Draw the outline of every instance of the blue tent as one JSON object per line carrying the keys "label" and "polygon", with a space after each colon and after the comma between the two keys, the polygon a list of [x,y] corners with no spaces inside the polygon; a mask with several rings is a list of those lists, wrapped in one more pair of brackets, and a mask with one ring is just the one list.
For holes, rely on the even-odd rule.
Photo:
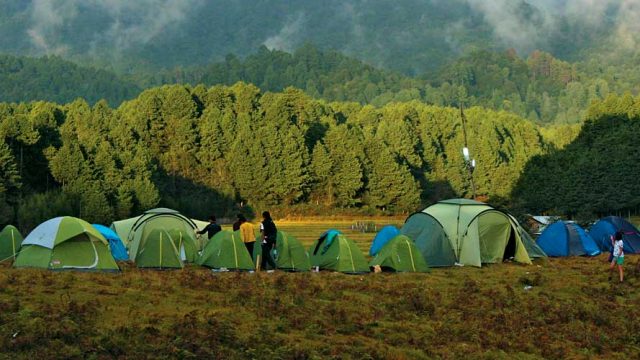
{"label": "blue tent", "polygon": [[640,231],[633,225],[621,217],[610,216],[601,219],[595,224],[591,228],[589,233],[601,250],[610,252],[612,246],[610,238],[612,236],[618,231],[623,232],[624,252],[627,253],[640,253]]}
{"label": "blue tent", "polygon": [[376,235],[371,245],[369,253],[371,256],[375,256],[384,246],[388,242],[396,236],[400,234],[400,232],[395,226],[391,225],[387,225],[382,228]]}
{"label": "blue tent", "polygon": [[109,241],[109,245],[113,258],[117,261],[125,261],[129,259],[128,254],[121,240],[117,234],[111,229],[103,225],[97,224],[91,224],[97,230]]}
{"label": "blue tent", "polygon": [[554,256],[558,257],[565,256],[578,256],[583,255],[594,256],[601,253],[596,243],[586,231],[577,224],[570,222],[558,221],[547,227],[537,239],[538,246],[549,256]]}

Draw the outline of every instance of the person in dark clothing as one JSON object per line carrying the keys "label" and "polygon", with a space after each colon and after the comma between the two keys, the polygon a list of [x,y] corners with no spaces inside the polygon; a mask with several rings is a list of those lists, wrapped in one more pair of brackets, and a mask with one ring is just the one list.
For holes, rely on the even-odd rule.
{"label": "person in dark clothing", "polygon": [[276,269],[276,264],[271,255],[271,250],[275,248],[277,236],[277,228],[271,217],[270,213],[267,210],[262,213],[263,220],[260,226],[260,231],[262,235],[262,263],[261,265],[262,269],[267,269],[268,264],[272,269]]}
{"label": "person in dark clothing", "polygon": [[245,222],[246,220],[244,216],[245,215],[239,214],[237,215],[237,219],[233,224],[232,230],[234,231],[234,232],[239,230],[242,223],[243,223],[243,218]]}
{"label": "person in dark clothing", "polygon": [[208,239],[211,239],[216,234],[222,230],[220,226],[221,225],[216,224],[216,217],[212,214],[209,218],[209,223],[204,229],[195,232],[200,235],[207,233]]}

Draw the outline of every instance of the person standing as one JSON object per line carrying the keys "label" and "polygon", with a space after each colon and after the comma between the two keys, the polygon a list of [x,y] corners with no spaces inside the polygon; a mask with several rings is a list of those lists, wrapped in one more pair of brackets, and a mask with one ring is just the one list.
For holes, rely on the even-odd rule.
{"label": "person standing", "polygon": [[249,253],[253,258],[253,252],[255,241],[255,230],[254,225],[247,221],[244,215],[238,214],[238,219],[240,223],[239,228],[241,238]]}
{"label": "person standing", "polygon": [[233,232],[240,230],[240,227],[242,223],[242,219],[246,219],[243,214],[238,214],[237,216],[237,220],[233,223],[232,227],[232,231],[235,231]]}
{"label": "person standing", "polygon": [[[610,264],[610,271],[614,271],[615,266],[617,265],[619,274],[619,278],[620,282],[623,282],[624,276],[623,266],[624,262],[624,248],[623,235],[619,230],[611,238],[613,249],[613,258]],[[609,278],[611,281],[611,276]]]}
{"label": "person standing", "polygon": [[201,235],[207,232],[207,236],[209,240],[210,239],[223,229],[216,223],[216,217],[212,214],[209,218],[209,223],[204,229],[195,232],[199,235]]}
{"label": "person standing", "polygon": [[[277,228],[271,217],[270,213],[267,210],[262,213],[263,220],[260,226],[260,231],[262,235],[262,258],[261,267],[266,270],[268,264],[272,269],[276,269],[276,264],[271,255],[271,250],[275,248],[277,236]],[[272,272],[274,270],[268,270],[268,272]]]}

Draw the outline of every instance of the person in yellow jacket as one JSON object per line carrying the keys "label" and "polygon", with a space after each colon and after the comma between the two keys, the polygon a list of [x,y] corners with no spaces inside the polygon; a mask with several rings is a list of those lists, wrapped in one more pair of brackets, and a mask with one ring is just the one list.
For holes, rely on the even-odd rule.
{"label": "person in yellow jacket", "polygon": [[240,224],[239,230],[241,238],[245,245],[250,255],[253,256],[253,250],[255,242],[255,230],[254,225],[247,221],[244,215],[239,214],[238,217]]}

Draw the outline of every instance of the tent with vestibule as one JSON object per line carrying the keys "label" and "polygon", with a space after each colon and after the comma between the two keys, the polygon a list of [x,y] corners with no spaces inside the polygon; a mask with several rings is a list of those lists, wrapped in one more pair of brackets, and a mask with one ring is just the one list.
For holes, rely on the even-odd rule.
{"label": "tent with vestibule", "polygon": [[178,215],[196,228],[201,230],[209,224],[206,222],[186,217],[182,215],[177,211],[165,208],[157,208],[146,211],[142,215],[126,219],[115,221],[109,226],[118,236],[126,247],[129,241],[129,236],[135,224],[151,216],[161,214],[171,214]]}
{"label": "tent with vestibule", "polygon": [[132,222],[128,219],[123,223],[113,223],[112,228],[115,232],[127,236],[127,245],[129,253],[129,259],[135,262],[138,267],[165,268],[182,268],[182,262],[196,262],[200,246],[195,234],[197,226],[191,219],[174,210],[162,208],[147,211]]}
{"label": "tent with vestibule", "polygon": [[517,262],[531,264],[531,258],[544,256],[544,252],[539,249],[518,223],[514,217],[483,202],[465,199],[452,199],[439,202],[409,216],[400,232],[413,240],[429,266],[433,267],[459,265],[481,266],[488,263],[498,263],[508,259],[512,259]]}

